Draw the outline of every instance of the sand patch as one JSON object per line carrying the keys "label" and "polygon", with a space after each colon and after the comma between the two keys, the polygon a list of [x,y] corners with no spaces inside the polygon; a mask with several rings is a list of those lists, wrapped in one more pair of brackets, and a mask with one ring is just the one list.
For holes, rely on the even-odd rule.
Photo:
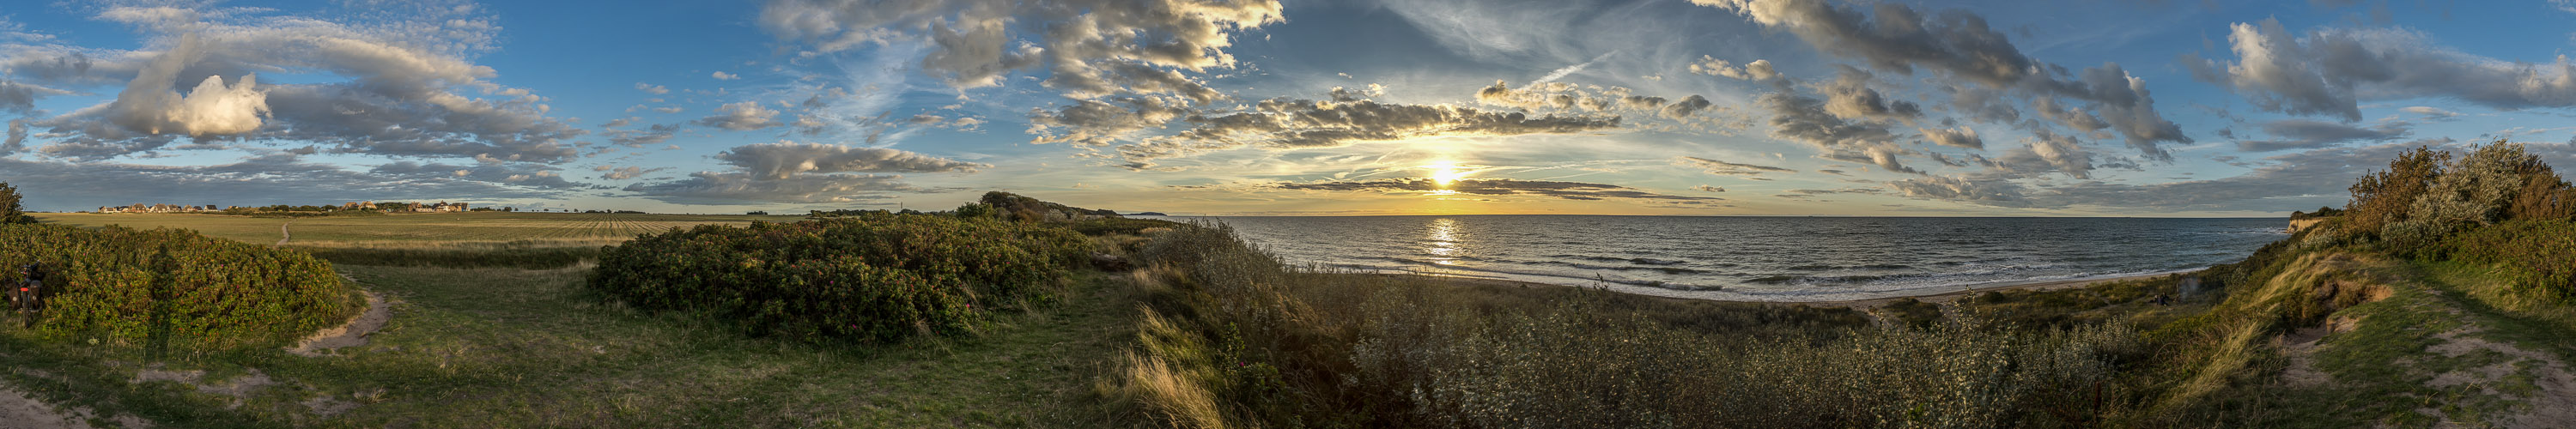
{"label": "sand patch", "polygon": [[390,319],[390,305],[380,294],[373,292],[365,293],[368,309],[340,326],[319,331],[301,341],[295,346],[286,350],[300,356],[317,357],[332,355],[336,349],[364,345],[368,342],[364,338],[379,329]]}
{"label": "sand patch", "polygon": [[[2489,421],[2502,427],[2525,428],[2553,428],[2576,427],[2576,372],[2553,356],[2525,349],[2512,345],[2469,336],[2474,330],[2462,329],[2440,333],[2435,337],[2444,341],[2426,349],[2446,356],[2457,357],[2481,351],[2489,351],[2509,356],[2515,359],[2489,365],[2438,374],[2425,385],[2434,387],[2471,386],[2493,394],[2518,397],[2525,402],[2513,412]],[[2532,389],[2526,396],[2497,391],[2502,381],[2519,373],[2529,375]]]}

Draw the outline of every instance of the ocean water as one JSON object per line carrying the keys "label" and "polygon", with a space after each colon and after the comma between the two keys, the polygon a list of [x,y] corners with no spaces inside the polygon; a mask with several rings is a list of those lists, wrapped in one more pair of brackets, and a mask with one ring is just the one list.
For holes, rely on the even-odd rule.
{"label": "ocean water", "polygon": [[1689,298],[1753,301],[1819,301],[1925,295],[1981,286],[2178,272],[2232,262],[2285,235],[2283,219],[1757,217],[1482,215],[1470,216],[1278,217],[1170,217],[1179,221],[1216,220],[1234,228],[1240,236],[1291,262],[1366,272],[1401,272],[1603,287],[1630,293]]}

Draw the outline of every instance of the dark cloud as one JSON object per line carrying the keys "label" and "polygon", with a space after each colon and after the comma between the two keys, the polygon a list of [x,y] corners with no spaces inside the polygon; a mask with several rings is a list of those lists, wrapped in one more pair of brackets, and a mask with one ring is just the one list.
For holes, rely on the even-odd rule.
{"label": "dark cloud", "polygon": [[1054,111],[1033,108],[1029,115],[1031,123],[1030,133],[1036,135],[1032,143],[1066,143],[1084,146],[1108,146],[1138,131],[1164,127],[1168,123],[1191,114],[1185,105],[1177,101],[1159,97],[1114,97],[1105,102],[1097,100],[1077,100]]}
{"label": "dark cloud", "polygon": [[860,0],[774,0],[762,7],[759,24],[779,37],[802,41],[818,51],[831,52],[896,41],[925,42],[932,50],[920,61],[920,69],[957,89],[996,86],[1013,70],[1043,66],[1049,77],[1042,84],[1081,99],[1128,94],[1169,94],[1202,103],[1222,96],[1180,72],[1232,67],[1236,59],[1226,52],[1234,32],[1281,21],[1283,5],[1275,0],[1257,0],[1180,4],[1110,0],[1072,0],[1009,2],[970,0],[938,0],[895,2]]}
{"label": "dark cloud", "polygon": [[2062,135],[2043,130],[2035,133],[2030,145],[2012,149],[1989,163],[1990,167],[2009,172],[2016,177],[2029,177],[2051,172],[2058,172],[2074,178],[2089,178],[2089,172],[2095,167],[2093,155],[2074,136]]}
{"label": "dark cloud", "polygon": [[1728,162],[1704,158],[1683,156],[1676,159],[1676,164],[1703,169],[1710,174],[1744,176],[1758,175],[1769,172],[1794,173],[1798,171],[1785,168]]}
{"label": "dark cloud", "polygon": [[2400,121],[2386,123],[2375,127],[2365,128],[2332,122],[2298,119],[2283,119],[2262,124],[2263,131],[2279,140],[2250,140],[2238,142],[2240,150],[2248,152],[2264,152],[2291,149],[2312,149],[2350,142],[2371,141],[2385,141],[2404,137],[2410,133],[2411,124]]}
{"label": "dark cloud", "polygon": [[883,194],[895,192],[917,192],[923,189],[904,183],[899,175],[810,174],[793,176],[780,180],[762,180],[746,172],[697,172],[682,180],[657,183],[637,183],[622,189],[642,197],[677,204],[704,205],[725,205],[771,203],[846,203],[892,198]]}
{"label": "dark cloud", "polygon": [[572,182],[562,177],[556,168],[522,163],[489,163],[465,166],[435,163],[421,163],[410,161],[400,161],[371,168],[368,172],[378,176],[422,180],[466,180],[543,189],[571,190],[601,188],[593,185]]}
{"label": "dark cloud", "polygon": [[1430,178],[1399,178],[1356,182],[1276,183],[1263,186],[1276,189],[1322,191],[1399,193],[1424,193],[1451,191],[1462,194],[1486,196],[1539,196],[1575,200],[1631,199],[1681,201],[1722,201],[1722,198],[1669,195],[1642,191],[1618,185],[1554,181],[1528,181],[1496,178],[1490,179],[1460,179],[1444,185]]}
{"label": "dark cloud", "polygon": [[798,174],[861,172],[971,172],[991,165],[957,161],[889,148],[859,148],[830,144],[781,142],[738,146],[713,156],[719,161],[733,165],[761,180],[782,180]]}
{"label": "dark cloud", "polygon": [[[1919,68],[1932,70],[1960,113],[1997,123],[2019,115],[1999,100],[2014,90],[2028,94],[2038,103],[2055,103],[2051,98],[2064,97],[2083,101],[2093,111],[2071,116],[2062,110],[2047,113],[2059,122],[2080,127],[2085,132],[2106,128],[2117,130],[2130,146],[2152,159],[2169,159],[2159,142],[2192,143],[2178,126],[2157,113],[2144,83],[2114,63],[2086,69],[2068,81],[2042,71],[2064,69],[2032,59],[1974,13],[1949,9],[1930,16],[1902,4],[1881,3],[1868,12],[1832,5],[1823,0],[1693,0],[1697,3],[1734,11],[1761,25],[1788,30],[1820,51],[1861,60],[1875,69],[1909,75]],[[1850,117],[1869,114],[1866,92],[1827,90],[1849,95],[1836,100],[1832,111]]]}
{"label": "dark cloud", "polygon": [[661,171],[671,170],[673,168],[667,167],[645,168],[638,166],[617,167],[608,165],[594,167],[594,171],[602,172],[601,179],[608,180],[629,180],[639,178],[646,174]]}

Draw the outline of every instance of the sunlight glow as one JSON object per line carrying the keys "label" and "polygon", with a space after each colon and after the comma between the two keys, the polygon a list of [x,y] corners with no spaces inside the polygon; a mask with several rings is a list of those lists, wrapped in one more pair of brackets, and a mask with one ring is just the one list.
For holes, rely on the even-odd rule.
{"label": "sunlight glow", "polygon": [[1465,176],[1466,172],[1453,163],[1441,163],[1423,167],[1430,170],[1429,177],[1434,181],[1436,185],[1445,188]]}

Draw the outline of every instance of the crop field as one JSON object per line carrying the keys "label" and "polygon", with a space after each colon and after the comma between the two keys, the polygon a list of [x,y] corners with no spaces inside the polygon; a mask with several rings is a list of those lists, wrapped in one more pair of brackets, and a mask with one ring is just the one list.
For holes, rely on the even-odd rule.
{"label": "crop field", "polygon": [[276,243],[285,237],[289,246],[314,247],[387,248],[455,247],[507,243],[561,247],[594,246],[623,242],[637,235],[704,224],[744,225],[758,219],[779,222],[802,220],[796,216],[467,212],[463,213],[431,213],[286,219],[193,214],[134,214],[46,213],[36,216],[44,223],[88,227],[115,225],[146,229],[160,227],[195,229],[205,235],[261,244]]}

